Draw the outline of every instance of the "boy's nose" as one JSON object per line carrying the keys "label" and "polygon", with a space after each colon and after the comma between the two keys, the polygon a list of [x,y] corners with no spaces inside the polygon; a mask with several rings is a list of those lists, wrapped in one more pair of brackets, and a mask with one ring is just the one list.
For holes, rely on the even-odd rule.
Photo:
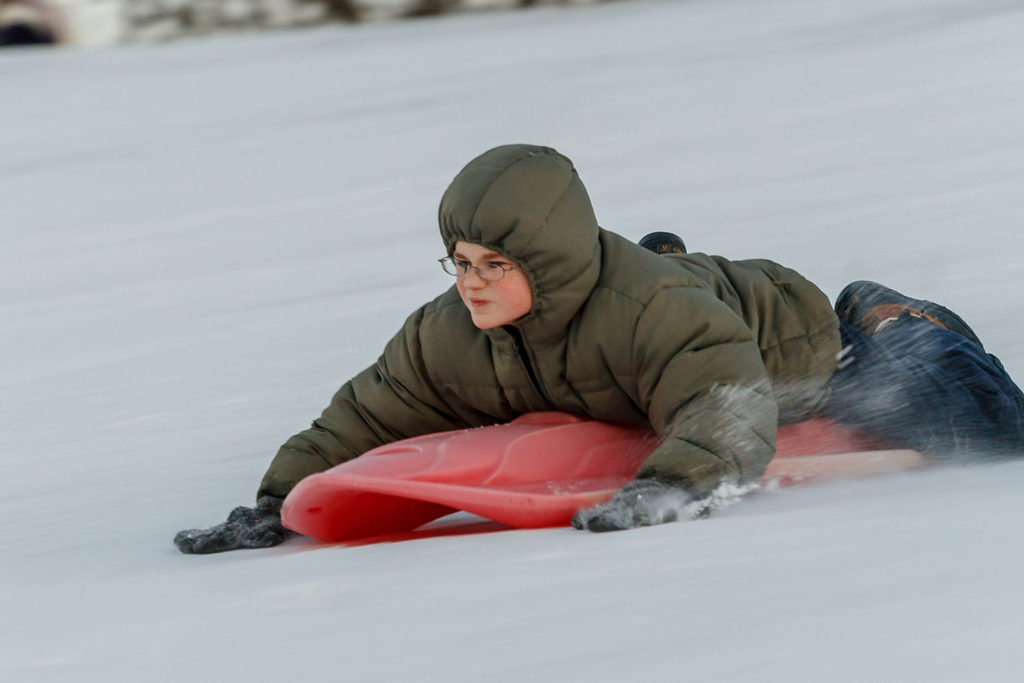
{"label": "boy's nose", "polygon": [[471,267],[463,277],[464,286],[474,289],[479,289],[487,285],[487,281],[482,278],[476,269]]}

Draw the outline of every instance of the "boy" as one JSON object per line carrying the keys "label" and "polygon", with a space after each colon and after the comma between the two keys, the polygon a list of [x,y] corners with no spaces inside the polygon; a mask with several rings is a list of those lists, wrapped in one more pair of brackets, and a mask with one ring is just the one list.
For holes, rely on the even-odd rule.
{"label": "boy", "polygon": [[653,428],[663,440],[630,483],[605,504],[576,513],[573,526],[598,532],[675,521],[722,484],[748,485],[757,482],[773,456],[777,425],[822,414],[929,453],[1023,447],[1024,398],[994,357],[985,354],[973,332],[950,311],[869,283],[856,283],[845,290],[834,311],[824,293],[796,272],[767,261],[737,261],[685,251],[674,236],[648,236],[642,248],[598,226],[589,198],[570,160],[550,148],[508,144],[478,156],[457,175],[441,200],[438,221],[448,256],[440,261],[457,285],[411,314],[376,364],[346,383],[311,428],[292,437],[279,450],[261,484],[256,508],[236,508],[226,522],[210,529],[181,532],[174,541],[183,552],[198,553],[275,545],[286,537],[279,515],[281,501],[299,480],[388,442],[427,433],[505,422],[530,411],[561,410],[601,420]]}

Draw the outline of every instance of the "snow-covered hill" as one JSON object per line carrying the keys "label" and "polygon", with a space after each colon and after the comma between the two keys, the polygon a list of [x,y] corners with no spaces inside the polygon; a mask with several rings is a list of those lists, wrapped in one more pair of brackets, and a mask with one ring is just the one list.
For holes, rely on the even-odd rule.
{"label": "snow-covered hill", "polygon": [[279,442],[309,424],[341,382],[371,362],[407,312],[451,283],[437,266],[436,201],[463,163],[494,144],[522,141],[555,146],[576,161],[603,225],[634,239],[653,229],[676,229],[692,250],[778,260],[803,272],[833,296],[851,279],[868,278],[948,304],[966,318],[1017,379],[1024,379],[1024,237],[1024,41],[1024,3],[1010,0],[697,0],[619,3],[89,51],[11,52],[0,55],[0,359],[0,516],[4,521],[0,678],[5,681],[668,681],[1017,681],[1022,673],[1024,463],[949,469],[759,495],[706,521],[603,535],[561,530],[498,533],[356,547],[296,542],[267,551],[184,557],[170,543],[177,529],[217,523],[236,504],[248,503]]}

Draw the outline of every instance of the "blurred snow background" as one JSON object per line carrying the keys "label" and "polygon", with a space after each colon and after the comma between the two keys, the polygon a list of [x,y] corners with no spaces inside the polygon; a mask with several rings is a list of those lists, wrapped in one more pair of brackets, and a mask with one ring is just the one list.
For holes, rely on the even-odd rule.
{"label": "blurred snow background", "polygon": [[509,532],[354,547],[295,542],[270,550],[201,557],[179,555],[170,542],[176,530],[220,522],[233,505],[248,503],[277,445],[316,416],[340,383],[370,363],[410,311],[451,283],[437,266],[436,206],[449,180],[471,157],[498,143],[527,142],[554,146],[575,160],[604,226],[634,239],[656,228],[678,231],[692,251],[770,258],[800,270],[834,297],[849,280],[867,278],[946,304],[963,315],[1018,380],[1023,380],[1024,200],[1024,2],[1005,0],[692,0],[554,8],[85,51],[13,51],[0,55],[0,321],[0,464],[0,515],[4,520],[0,677],[7,681],[462,680],[1017,681],[1022,671],[1024,463],[955,468],[759,495],[706,521],[597,536],[566,529]]}

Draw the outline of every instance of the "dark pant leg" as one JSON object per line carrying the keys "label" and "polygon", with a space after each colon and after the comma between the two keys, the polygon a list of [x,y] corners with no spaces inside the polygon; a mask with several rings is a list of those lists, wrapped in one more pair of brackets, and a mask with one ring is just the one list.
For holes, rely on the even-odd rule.
{"label": "dark pant leg", "polygon": [[871,337],[841,319],[843,355],[831,383],[832,395],[822,413],[836,421],[932,455],[999,454],[1024,454],[1024,395],[1007,374],[999,360],[965,338],[923,319],[904,316]]}

